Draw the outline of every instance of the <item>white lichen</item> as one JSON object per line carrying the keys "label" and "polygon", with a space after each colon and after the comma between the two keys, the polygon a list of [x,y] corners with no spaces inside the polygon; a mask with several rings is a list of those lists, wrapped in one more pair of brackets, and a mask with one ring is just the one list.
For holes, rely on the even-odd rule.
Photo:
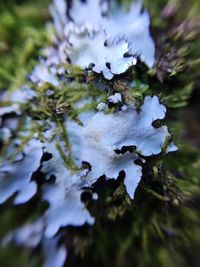
{"label": "white lichen", "polygon": [[115,94],[108,97],[109,102],[111,102],[115,104],[119,102],[122,102],[122,97],[120,93],[115,93]]}
{"label": "white lichen", "polygon": [[95,220],[93,219],[81,200],[81,195],[83,191],[83,187],[85,183],[78,174],[74,175],[67,169],[61,156],[55,146],[50,145],[46,150],[47,152],[52,154],[52,158],[49,160],[42,163],[42,167],[41,171],[47,174],[47,179],[53,175],[55,178],[55,184],[49,184],[44,185],[43,190],[43,200],[48,201],[49,207],[45,213],[46,228],[45,233],[46,237],[51,237],[55,235],[60,228],[61,227],[72,225],[75,226],[80,226],[86,223],[93,224]]}
{"label": "white lichen", "polygon": [[[69,91],[75,89],[77,82],[76,77],[67,77],[67,64],[75,65],[89,72],[94,72],[103,75],[105,79],[110,80],[116,75],[125,75],[129,68],[137,64],[138,58],[150,68],[155,64],[155,46],[149,31],[150,19],[147,11],[142,11],[141,1],[134,2],[127,12],[115,4],[99,0],[75,1],[69,5],[70,1],[60,0],[53,0],[50,10],[54,22],[55,36],[52,36],[52,47],[45,48],[42,52],[43,56],[33,70],[29,77],[34,86],[52,85],[45,91],[43,97],[55,98],[54,116],[45,120],[27,114],[20,106],[30,103],[30,111],[40,111],[42,103],[36,101],[40,91],[34,91],[28,87],[17,90],[3,100],[11,103],[0,108],[1,124],[0,139],[8,145],[0,169],[0,205],[13,196],[14,204],[21,204],[30,200],[39,191],[40,200],[48,204],[43,214],[35,223],[27,224],[11,233],[4,241],[5,244],[11,241],[32,249],[41,246],[44,257],[44,267],[62,267],[66,261],[67,252],[64,245],[58,245],[64,227],[73,226],[92,225],[95,220],[90,213],[81,197],[85,189],[90,190],[93,202],[98,199],[97,193],[93,193],[95,188],[95,183],[102,175],[107,179],[116,179],[123,173],[124,183],[128,196],[133,199],[143,173],[143,167],[150,156],[160,155],[165,148],[165,152],[175,151],[176,147],[172,142],[168,145],[171,136],[166,126],[154,127],[153,122],[164,119],[166,111],[165,105],[160,104],[157,96],[146,96],[143,103],[139,108],[129,101],[125,101],[125,94],[113,86],[111,82],[100,79],[93,85],[101,84],[97,89],[104,92],[104,97],[95,94],[84,81],[81,90],[86,91],[86,98],[74,100],[76,95]],[[57,105],[62,96],[58,94],[64,89],[64,95],[69,101],[69,113],[58,112]],[[16,144],[24,146],[15,156]],[[23,126],[19,129],[19,121],[23,116]],[[39,174],[38,179],[34,179],[37,170]],[[14,161],[8,161],[14,154]],[[48,152],[52,157],[46,157]],[[109,95],[106,100],[105,93]],[[39,181],[41,173],[43,178]],[[97,74],[94,78],[98,80]]]}
{"label": "white lichen", "polygon": [[95,34],[91,37],[87,34],[71,34],[69,37],[69,41],[72,46],[66,47],[66,52],[71,60],[71,63],[79,66],[84,69],[92,69],[94,72],[103,74],[105,78],[109,80],[113,78],[114,75],[123,73],[130,67],[136,64],[137,61],[136,58],[129,54],[129,45],[125,40],[121,40],[108,45],[106,43],[106,37],[103,31]]}
{"label": "white lichen", "polygon": [[93,34],[94,31],[98,31],[102,29],[102,27],[103,15],[107,12],[108,8],[108,2],[104,0],[105,1],[95,0],[88,0],[85,2],[77,0],[74,0],[70,9],[68,6],[70,18],[72,18],[73,22],[73,23],[70,24],[70,28],[67,23],[65,26],[65,34],[72,30],[76,32],[83,32],[86,30]]}
{"label": "white lichen", "polygon": [[42,61],[39,65],[36,65],[34,69],[29,78],[34,83],[40,86],[41,86],[46,83],[53,84],[51,85],[57,86],[60,84],[56,78],[55,72],[52,72],[52,71],[48,66],[46,63],[47,62]]}
{"label": "white lichen", "polygon": [[65,263],[67,256],[67,252],[66,247],[64,244],[58,245],[59,238],[57,237],[53,237],[55,238],[48,239],[44,239],[42,248],[43,248],[44,259],[43,262],[43,267],[63,267]]}
{"label": "white lichen", "polygon": [[[139,56],[141,60],[149,67],[152,67],[155,61],[155,46],[149,31],[150,19],[147,11],[142,11],[142,1],[138,1],[131,4],[128,12],[113,3],[109,6],[106,1],[92,0],[83,1],[75,0],[71,6],[65,6],[65,20],[64,17],[64,7],[59,13],[61,19],[65,26],[64,32],[66,37],[68,38],[71,32],[78,33],[82,33],[86,30],[92,35],[97,32],[102,31],[106,32],[106,39],[102,40],[112,44],[113,40],[124,38],[127,40],[130,46],[130,50],[131,54]],[[60,0],[56,2],[53,14],[57,14],[56,11],[60,4]],[[57,16],[53,15],[56,29],[58,28],[57,24]],[[66,16],[68,9],[69,17]],[[64,30],[59,29],[59,33]],[[59,28],[62,28],[60,24]]]}
{"label": "white lichen", "polygon": [[[150,156],[159,154],[165,144],[166,138],[171,136],[165,125],[155,129],[152,124],[155,120],[164,118],[165,116],[166,108],[160,104],[158,99],[156,96],[152,97],[149,96],[144,98],[144,102],[139,113],[134,106],[129,106],[124,111],[108,114],[99,111],[94,116],[90,117],[89,121],[82,127],[73,123],[67,123],[69,133],[73,152],[74,160],[79,163],[87,161],[92,166],[87,178],[89,184],[93,184],[100,176],[104,175],[108,178],[117,178],[122,170],[126,173],[125,184],[130,197],[133,198],[135,190],[141,178],[142,172],[141,166],[135,165],[134,160],[140,158],[140,155],[145,156]],[[116,153],[124,147],[135,147],[137,153],[132,153],[128,152],[124,153]],[[174,145],[170,145],[169,150],[173,150],[175,149]]]}
{"label": "white lichen", "polygon": [[42,266],[45,267],[63,267],[64,264],[67,256],[67,252],[65,246],[63,245],[58,245],[59,240],[59,236],[52,238],[45,238],[44,233],[44,222],[42,219],[38,219],[38,220],[32,223],[28,223],[22,226],[11,232],[6,236],[4,238],[2,242],[2,246],[5,247],[11,242],[15,243],[18,246],[23,246],[30,249],[34,249],[37,248],[41,243],[41,248],[43,256],[43,262]]}
{"label": "white lichen", "polygon": [[106,110],[108,108],[107,104],[106,104],[102,102],[101,102],[97,105],[97,109],[100,111]]}
{"label": "white lichen", "polygon": [[54,25],[56,32],[59,37],[62,37],[64,33],[64,28],[67,22],[68,22],[67,13],[67,5],[65,0],[53,0],[52,3],[49,8],[51,15],[53,19]]}
{"label": "white lichen", "polygon": [[44,223],[42,219],[40,219],[32,223],[28,223],[22,226],[11,232],[6,236],[4,238],[2,242],[2,246],[4,247],[6,246],[12,241],[18,245],[23,246],[25,246],[29,248],[33,248],[37,247],[40,243],[42,239],[43,230],[44,226]]}
{"label": "white lichen", "polygon": [[111,10],[107,20],[104,20],[104,24],[103,27],[110,38],[108,39],[112,40],[118,37],[125,37],[128,41],[130,45],[130,52],[134,55],[138,55],[143,62],[149,67],[151,68],[155,61],[155,45],[149,31],[150,19],[149,15],[147,11],[142,11],[142,1],[138,1],[132,3],[130,7],[129,12],[124,11],[122,8],[116,7],[114,11]]}
{"label": "white lichen", "polygon": [[17,193],[14,199],[14,204],[21,204],[26,202],[34,196],[37,191],[37,186],[35,182],[31,181],[31,177],[34,172],[39,168],[40,164],[40,160],[43,154],[42,149],[42,143],[34,139],[29,142],[25,148],[21,157],[13,162],[5,161],[0,167],[0,204],[4,203],[5,201],[16,193]]}

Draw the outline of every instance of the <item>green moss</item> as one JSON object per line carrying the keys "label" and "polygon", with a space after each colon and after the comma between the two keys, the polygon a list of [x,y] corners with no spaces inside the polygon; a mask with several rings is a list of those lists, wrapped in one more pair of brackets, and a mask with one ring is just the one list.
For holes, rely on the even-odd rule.
{"label": "green moss", "polygon": [[10,87],[15,88],[21,85],[25,80],[27,74],[32,69],[39,54],[39,48],[45,46],[48,42],[48,40],[44,25],[49,16],[47,10],[47,4],[49,1],[43,1],[23,1],[17,5],[15,1],[1,1],[0,6],[1,15],[0,18],[0,81],[0,87]]}

